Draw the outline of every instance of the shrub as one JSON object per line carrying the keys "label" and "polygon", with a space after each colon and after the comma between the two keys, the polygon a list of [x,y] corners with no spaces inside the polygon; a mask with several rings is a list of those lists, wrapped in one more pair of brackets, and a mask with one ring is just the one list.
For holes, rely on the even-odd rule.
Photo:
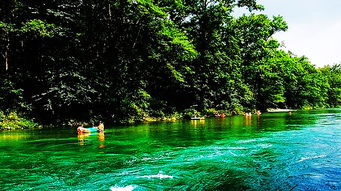
{"label": "shrub", "polygon": [[187,109],[186,108],[183,112],[183,117],[188,119],[194,116],[200,116],[200,112],[195,109],[191,108]]}
{"label": "shrub", "polygon": [[22,129],[33,128],[38,127],[38,124],[32,121],[19,117],[17,113],[13,112],[10,112],[7,116],[2,112],[0,112],[0,130],[5,130],[18,129]]}

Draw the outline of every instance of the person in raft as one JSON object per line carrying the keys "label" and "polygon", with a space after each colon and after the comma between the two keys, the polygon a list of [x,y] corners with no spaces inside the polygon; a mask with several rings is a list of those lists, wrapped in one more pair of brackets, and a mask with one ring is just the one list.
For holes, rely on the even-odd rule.
{"label": "person in raft", "polygon": [[104,132],[104,123],[101,121],[99,121],[99,126],[98,124],[97,128],[99,132]]}

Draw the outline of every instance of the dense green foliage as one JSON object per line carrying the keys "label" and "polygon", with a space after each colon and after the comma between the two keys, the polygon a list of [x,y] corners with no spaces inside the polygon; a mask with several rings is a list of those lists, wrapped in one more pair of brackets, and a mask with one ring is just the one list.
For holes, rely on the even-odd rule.
{"label": "dense green foliage", "polygon": [[[202,0],[198,1],[186,0],[104,0],[100,1],[88,0],[82,1],[52,0],[47,3],[41,0],[30,1],[18,0],[1,1],[0,14],[0,51],[2,55],[1,63],[0,96],[0,110],[7,112],[14,111],[33,115],[43,122],[52,121],[102,119],[118,122],[130,122],[142,120],[147,117],[162,117],[189,109],[204,111],[211,108],[239,113],[246,110],[282,107],[302,108],[340,106],[340,65],[328,66],[322,69],[316,69],[305,57],[298,57],[279,49],[280,45],[272,36],[275,32],[287,30],[287,23],[280,17],[270,18],[266,15],[252,13],[263,8],[253,0]],[[252,14],[235,18],[232,13],[235,7],[247,7]]]}
{"label": "dense green foliage", "polygon": [[12,112],[7,115],[6,115],[2,112],[0,112],[0,130],[6,130],[21,129],[32,128],[36,128],[40,126],[36,123],[26,119],[18,116],[15,112]]}

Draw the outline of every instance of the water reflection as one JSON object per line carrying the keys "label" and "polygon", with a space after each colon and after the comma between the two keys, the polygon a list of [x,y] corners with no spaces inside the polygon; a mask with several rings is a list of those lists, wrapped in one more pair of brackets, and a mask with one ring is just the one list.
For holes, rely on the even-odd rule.
{"label": "water reflection", "polygon": [[99,148],[104,148],[105,146],[104,141],[105,143],[105,136],[104,132],[99,132],[97,133],[79,133],[77,137],[78,139],[79,145],[82,146],[86,145],[86,142],[93,139],[93,136],[94,138],[97,134],[97,138],[99,142]]}
{"label": "water reflection", "polygon": [[90,136],[90,134],[88,133],[79,133],[78,135],[78,139],[79,145],[84,146],[85,144],[86,139],[84,139],[88,136]]}
{"label": "water reflection", "polygon": [[206,120],[191,120],[191,124],[195,127],[199,126],[200,127],[204,127],[205,121]]}
{"label": "water reflection", "polygon": [[1,134],[0,135],[0,139],[4,140],[13,141],[20,141],[30,138],[30,135],[28,134],[22,134],[11,132],[6,132]]}
{"label": "water reflection", "polygon": [[252,120],[251,116],[247,116],[249,117],[245,117],[245,126],[251,126],[251,118]]}
{"label": "water reflection", "polygon": [[104,145],[105,137],[104,132],[99,132],[98,135],[98,139],[100,142],[99,148],[100,146],[100,148],[104,148],[106,146]]}

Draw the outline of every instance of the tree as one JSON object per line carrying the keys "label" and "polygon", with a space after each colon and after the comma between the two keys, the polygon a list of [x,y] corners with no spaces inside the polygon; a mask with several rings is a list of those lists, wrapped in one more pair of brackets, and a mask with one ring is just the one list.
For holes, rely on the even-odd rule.
{"label": "tree", "polygon": [[336,64],[331,66],[329,65],[328,65],[324,67],[319,69],[321,72],[323,77],[324,82],[328,81],[329,87],[327,93],[328,96],[323,97],[328,99],[325,101],[327,102],[329,107],[339,107],[341,104],[341,64]]}
{"label": "tree", "polygon": [[[339,104],[338,76],[331,73],[339,69],[327,69],[316,70],[307,59],[279,50],[279,43],[272,37],[274,33],[286,30],[287,26],[281,17],[270,17],[252,12],[264,9],[253,0],[131,0],[80,0],[72,1],[66,0],[38,1],[8,0],[0,5],[0,30],[1,76],[0,93],[1,110],[13,110],[30,111],[38,118],[47,122],[71,120],[109,120],[119,122],[130,122],[142,120],[149,116],[161,117],[190,108],[194,105],[199,105],[195,109],[202,110],[212,108],[221,110],[240,111],[258,108],[265,109],[269,107],[318,107]],[[252,14],[234,18],[232,12],[235,7],[247,7]]]}

